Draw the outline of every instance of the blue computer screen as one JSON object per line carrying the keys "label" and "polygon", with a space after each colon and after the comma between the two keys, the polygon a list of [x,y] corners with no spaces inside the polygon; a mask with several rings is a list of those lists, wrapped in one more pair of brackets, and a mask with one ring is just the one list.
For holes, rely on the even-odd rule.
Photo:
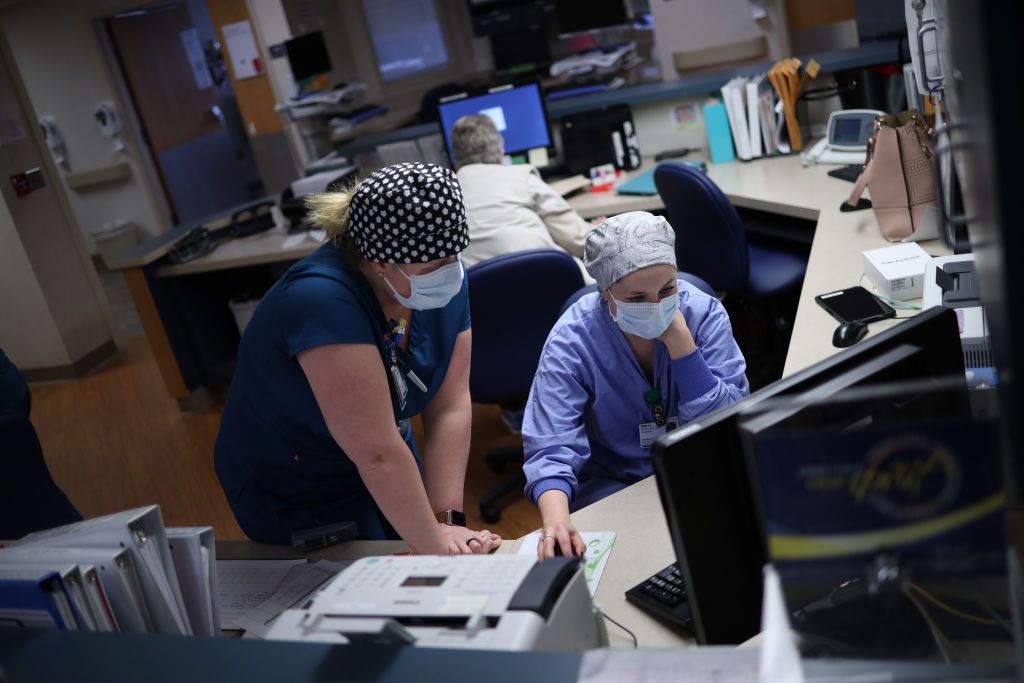
{"label": "blue computer screen", "polygon": [[550,146],[551,142],[540,91],[536,83],[444,103],[439,106],[440,117],[450,158],[454,161],[451,145],[451,130],[457,120],[462,116],[474,114],[486,114],[492,118],[503,137],[506,154],[513,154],[536,148]]}

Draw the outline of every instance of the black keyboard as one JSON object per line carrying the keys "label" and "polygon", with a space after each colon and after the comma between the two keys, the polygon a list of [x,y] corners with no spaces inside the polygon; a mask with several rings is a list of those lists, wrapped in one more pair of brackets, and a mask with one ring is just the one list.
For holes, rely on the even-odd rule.
{"label": "black keyboard", "polygon": [[625,592],[627,600],[656,618],[687,630],[693,632],[692,616],[678,564],[674,563]]}
{"label": "black keyboard", "polygon": [[855,183],[864,169],[864,165],[860,164],[854,164],[840,167],[827,172],[827,175],[844,180]]}

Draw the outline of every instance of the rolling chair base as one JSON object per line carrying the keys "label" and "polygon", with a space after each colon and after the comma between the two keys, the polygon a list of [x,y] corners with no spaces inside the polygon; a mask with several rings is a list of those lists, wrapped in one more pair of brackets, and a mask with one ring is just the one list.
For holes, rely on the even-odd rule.
{"label": "rolling chair base", "polygon": [[[498,522],[501,516],[501,510],[498,504],[500,500],[516,490],[522,491],[526,483],[525,476],[520,465],[516,471],[505,478],[497,485],[480,497],[479,502],[480,513],[485,522],[492,524]],[[499,473],[503,471],[507,463],[516,463],[521,464],[523,457],[523,452],[521,448],[501,448],[488,451],[485,455],[486,462],[492,472]]]}

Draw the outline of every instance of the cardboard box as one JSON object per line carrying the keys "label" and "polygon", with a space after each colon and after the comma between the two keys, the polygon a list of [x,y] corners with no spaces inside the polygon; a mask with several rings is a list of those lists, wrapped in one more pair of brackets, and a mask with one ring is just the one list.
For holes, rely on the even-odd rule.
{"label": "cardboard box", "polygon": [[863,269],[877,289],[879,294],[893,299],[902,301],[920,298],[923,294],[923,284],[926,265],[931,257],[915,242],[907,243],[863,252]]}

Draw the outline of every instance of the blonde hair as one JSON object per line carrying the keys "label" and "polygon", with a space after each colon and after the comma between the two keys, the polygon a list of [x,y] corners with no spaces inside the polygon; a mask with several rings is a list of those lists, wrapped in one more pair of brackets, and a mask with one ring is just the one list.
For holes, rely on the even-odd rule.
{"label": "blonde hair", "polygon": [[351,200],[361,185],[363,179],[359,179],[335,191],[331,191],[309,195],[305,200],[308,220],[317,228],[323,230],[336,247],[352,246],[349,231],[349,211]]}

